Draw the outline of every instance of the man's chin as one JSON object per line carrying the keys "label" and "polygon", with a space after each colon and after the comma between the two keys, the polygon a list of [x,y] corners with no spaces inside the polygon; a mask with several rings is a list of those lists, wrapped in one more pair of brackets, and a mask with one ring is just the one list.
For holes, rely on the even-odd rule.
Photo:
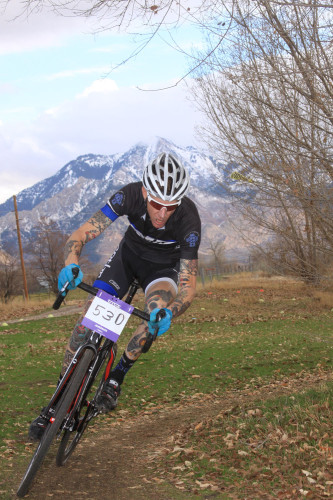
{"label": "man's chin", "polygon": [[158,229],[164,227],[165,223],[164,222],[160,222],[159,224],[159,222],[155,222],[154,224],[153,222],[153,226]]}

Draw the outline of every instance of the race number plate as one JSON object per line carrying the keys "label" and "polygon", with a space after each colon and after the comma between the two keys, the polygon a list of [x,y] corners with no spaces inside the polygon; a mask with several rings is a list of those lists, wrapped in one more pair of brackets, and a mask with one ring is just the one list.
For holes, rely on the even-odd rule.
{"label": "race number plate", "polygon": [[131,314],[134,308],[134,307],[107,293],[104,291],[100,290],[97,294],[83,319],[81,324],[115,342],[117,341]]}

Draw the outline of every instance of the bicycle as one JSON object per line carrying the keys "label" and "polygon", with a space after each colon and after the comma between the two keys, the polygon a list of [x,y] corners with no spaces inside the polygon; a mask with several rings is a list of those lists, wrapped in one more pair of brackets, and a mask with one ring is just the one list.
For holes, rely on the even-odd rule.
{"label": "bicycle", "polygon": [[[101,393],[104,377],[101,379],[95,391],[94,384],[95,380],[107,360],[107,365],[104,373],[109,373],[116,356],[116,342],[110,338],[105,337],[105,324],[111,320],[120,328],[126,326],[121,324],[132,314],[146,321],[149,321],[149,314],[130,305],[135,294],[139,287],[138,281],[133,280],[124,302],[119,299],[82,282],[77,286],[94,296],[100,296],[100,300],[105,300],[106,295],[108,298],[105,307],[103,303],[95,304],[96,317],[104,313],[103,308],[108,308],[101,325],[96,324],[97,330],[92,330],[88,340],[79,347],[47,406],[42,410],[42,414],[48,423],[17,491],[17,497],[25,496],[54,439],[61,440],[56,457],[56,464],[63,467],[76,447],[91,420],[103,412],[98,407],[97,400]],[[53,305],[53,309],[58,309],[68,292],[69,281],[61,290]],[[158,326],[153,334],[150,333],[142,350],[145,354],[149,350],[158,333]],[[164,316],[165,312],[161,310],[156,319],[157,323]],[[118,332],[112,332],[114,339]],[[118,310],[119,314],[114,318]],[[90,391],[92,395],[89,401]],[[116,308],[114,313],[112,307]]]}

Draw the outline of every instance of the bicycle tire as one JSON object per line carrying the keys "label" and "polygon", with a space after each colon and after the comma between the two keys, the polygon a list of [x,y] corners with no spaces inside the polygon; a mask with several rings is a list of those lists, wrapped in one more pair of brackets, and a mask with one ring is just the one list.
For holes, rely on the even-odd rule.
{"label": "bicycle tire", "polygon": [[[79,423],[75,431],[65,430],[61,441],[58,450],[56,458],[56,464],[59,466],[64,466],[75,449],[87,427],[91,419],[92,413],[95,411],[93,407],[88,407],[82,417],[79,416]],[[104,380],[102,379],[96,391],[94,398],[94,401],[102,389]],[[81,413],[83,402],[79,410]],[[104,363],[104,360],[101,364],[101,367]]]}
{"label": "bicycle tire", "polygon": [[31,484],[47,453],[53,440],[57,433],[78,390],[85,374],[94,355],[93,351],[89,350],[86,350],[79,361],[68,383],[64,393],[55,411],[53,423],[48,425],[26,471],[26,472],[17,491],[17,497],[24,497],[27,493]]}
{"label": "bicycle tire", "polygon": [[90,417],[89,412],[92,411],[87,408],[87,412],[81,420],[76,430],[76,431],[65,430],[61,441],[58,450],[56,457],[56,464],[59,466],[64,466],[75,449],[81,438],[90,421]]}

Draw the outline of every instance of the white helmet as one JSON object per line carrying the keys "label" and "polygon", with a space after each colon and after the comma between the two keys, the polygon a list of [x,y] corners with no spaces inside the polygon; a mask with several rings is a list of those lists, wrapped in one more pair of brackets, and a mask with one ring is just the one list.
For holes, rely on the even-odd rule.
{"label": "white helmet", "polygon": [[189,175],[187,171],[179,161],[173,155],[166,153],[161,153],[158,157],[151,161],[144,169],[142,182],[148,193],[165,201],[169,201],[180,200],[187,192],[189,188]]}

